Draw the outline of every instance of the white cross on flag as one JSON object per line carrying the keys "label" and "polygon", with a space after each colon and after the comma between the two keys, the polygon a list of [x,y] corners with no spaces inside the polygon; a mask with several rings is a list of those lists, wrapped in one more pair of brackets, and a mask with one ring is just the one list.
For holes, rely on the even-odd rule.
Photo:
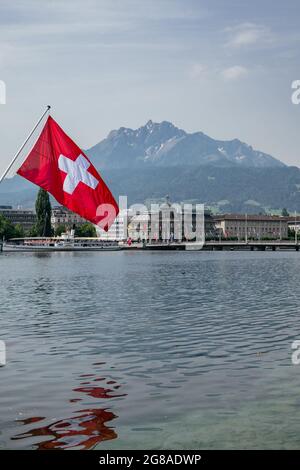
{"label": "white cross on flag", "polygon": [[63,189],[66,193],[73,194],[73,193],[80,182],[81,182],[93,189],[95,189],[100,181],[89,172],[87,171],[91,164],[89,162],[82,154],[77,157],[75,161],[62,155],[61,154],[58,160],[58,165],[59,169],[66,173],[67,175],[64,181]]}
{"label": "white cross on flag", "polygon": [[107,230],[108,230],[120,210],[112,194],[91,162],[81,149],[68,137],[50,115],[38,140],[19,170],[18,174],[41,187],[53,195],[58,202],[89,221]]}

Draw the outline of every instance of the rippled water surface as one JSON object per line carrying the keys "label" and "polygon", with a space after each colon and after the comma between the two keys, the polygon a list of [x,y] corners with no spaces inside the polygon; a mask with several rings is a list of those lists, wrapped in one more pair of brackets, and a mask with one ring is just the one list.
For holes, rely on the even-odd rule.
{"label": "rippled water surface", "polygon": [[8,364],[0,369],[0,448],[37,449],[192,448],[300,448],[300,367],[291,364],[291,343],[300,338],[300,253],[209,252],[187,253],[110,252],[100,253],[0,254],[0,339],[6,340]]}

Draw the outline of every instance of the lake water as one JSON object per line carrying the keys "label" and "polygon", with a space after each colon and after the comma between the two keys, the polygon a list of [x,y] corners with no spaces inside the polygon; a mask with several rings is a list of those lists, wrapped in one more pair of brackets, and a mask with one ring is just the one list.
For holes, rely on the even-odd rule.
{"label": "lake water", "polygon": [[300,339],[300,253],[264,252],[110,252],[100,253],[0,254],[0,337],[7,345],[7,366],[0,368],[0,448],[21,449],[74,449],[153,448],[164,449],[269,448],[300,448],[300,366],[291,365],[292,342]]}

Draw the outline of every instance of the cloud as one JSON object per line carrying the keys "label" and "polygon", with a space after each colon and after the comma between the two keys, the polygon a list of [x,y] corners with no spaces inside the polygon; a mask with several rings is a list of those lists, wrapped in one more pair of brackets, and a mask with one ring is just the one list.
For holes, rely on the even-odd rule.
{"label": "cloud", "polygon": [[244,67],[239,65],[235,65],[235,66],[230,67],[223,70],[222,71],[221,73],[224,79],[227,80],[237,80],[243,77],[248,74],[248,72],[247,68]]}
{"label": "cloud", "polygon": [[198,63],[194,63],[190,69],[189,74],[190,78],[195,79],[203,77],[206,74],[207,70],[207,66],[203,64]]}
{"label": "cloud", "polygon": [[199,63],[194,63],[190,68],[188,72],[190,78],[194,80],[204,78],[209,76],[211,78],[216,75],[220,74],[224,80],[229,81],[233,81],[242,78],[248,74],[248,70],[246,67],[239,65],[235,65],[228,67],[224,69],[221,69],[217,67],[208,67],[207,65]]}
{"label": "cloud", "polygon": [[229,35],[229,39],[226,44],[227,47],[236,48],[240,48],[248,46],[257,46],[269,44],[273,42],[274,38],[269,29],[265,26],[252,23],[243,23],[234,27],[226,28],[225,32],[226,31]]}
{"label": "cloud", "polygon": [[[64,0],[53,0],[46,2],[43,9],[39,9],[36,0],[18,0],[18,2],[8,2],[1,8],[0,23],[0,61],[9,66],[15,64],[16,67],[24,62],[23,57],[28,56],[31,63],[40,61],[41,56],[44,51],[44,61],[48,60],[49,55],[66,55],[71,49],[70,60],[75,53],[77,56],[91,54],[104,54],[103,49],[115,49],[116,53],[121,50],[133,55],[133,50],[159,52],[178,51],[181,57],[181,51],[185,50],[188,40],[185,39],[193,28],[198,29],[198,22],[209,13],[201,7],[194,7],[193,0],[189,0],[189,6],[182,7],[182,0],[161,0],[156,3],[150,0],[116,0],[112,2],[108,0],[75,0],[71,2]],[[13,54],[3,54],[2,49],[10,45],[13,50]]]}

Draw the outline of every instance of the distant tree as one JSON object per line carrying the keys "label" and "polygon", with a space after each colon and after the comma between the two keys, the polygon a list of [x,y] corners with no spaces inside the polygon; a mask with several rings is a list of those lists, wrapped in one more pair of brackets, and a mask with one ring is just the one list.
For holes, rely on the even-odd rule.
{"label": "distant tree", "polygon": [[38,236],[36,224],[34,225],[27,231],[26,236],[31,237],[36,237]]}
{"label": "distant tree", "polygon": [[1,214],[0,215],[0,238],[3,239],[3,238],[6,239],[13,238],[14,236],[14,228],[12,224]]}
{"label": "distant tree", "polygon": [[22,226],[20,224],[14,225],[7,219],[4,216],[0,214],[0,239],[4,239],[3,238],[7,240],[13,238],[22,238],[24,235],[24,230]]}
{"label": "distant tree", "polygon": [[96,237],[96,231],[95,226],[90,223],[85,223],[81,225],[75,227],[75,236],[78,237]]}
{"label": "distant tree", "polygon": [[61,236],[61,234],[67,231],[67,227],[65,225],[61,224],[58,226],[57,227],[54,232],[55,236]]}
{"label": "distant tree", "polygon": [[14,227],[14,238],[23,238],[25,235],[25,231],[22,225],[20,224],[16,224]]}
{"label": "distant tree", "polygon": [[281,215],[285,217],[288,217],[290,215],[286,208],[283,208],[282,211]]}
{"label": "distant tree", "polygon": [[35,226],[36,230],[37,236],[41,236],[48,237],[52,235],[51,220],[51,205],[48,193],[44,189],[40,189],[38,193],[35,206],[36,210],[37,221]]}
{"label": "distant tree", "polygon": [[5,234],[6,224],[7,220],[4,218],[2,214],[0,214],[0,236],[2,240],[4,236],[5,238]]}

